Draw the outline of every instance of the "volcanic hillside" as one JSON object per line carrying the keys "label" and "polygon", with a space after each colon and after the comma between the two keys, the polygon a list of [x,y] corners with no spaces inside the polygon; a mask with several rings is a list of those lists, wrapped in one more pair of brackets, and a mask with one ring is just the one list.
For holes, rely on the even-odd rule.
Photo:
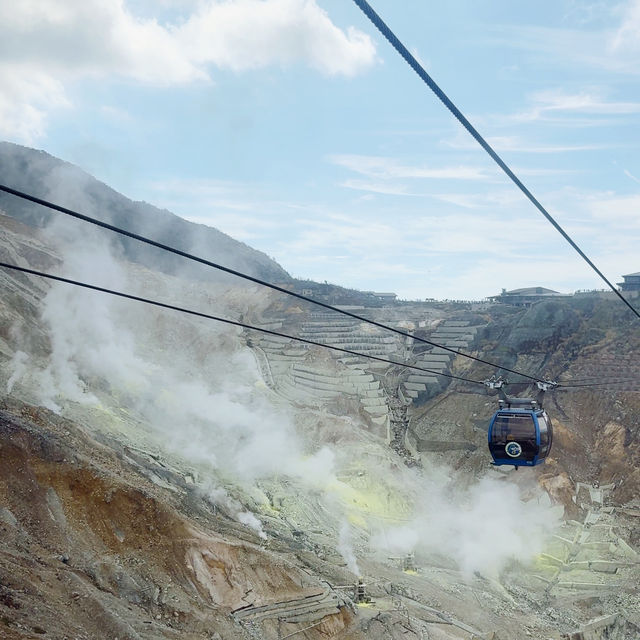
{"label": "volcanic hillside", "polygon": [[[77,230],[78,223],[45,217],[5,196],[2,200],[0,255],[3,262],[52,273],[355,352],[349,354],[114,297],[4,268],[0,272],[0,635],[4,638],[218,638],[309,639],[639,638],[640,406],[638,328],[620,304],[598,293],[521,308],[484,304],[407,303],[355,309],[357,314],[405,331],[407,337],[252,286],[183,269],[98,231]],[[463,357],[458,351],[566,385],[548,393],[544,403],[556,429],[552,455],[545,465],[516,472],[490,466],[485,433],[497,399],[479,382],[501,371]],[[231,264],[272,280],[288,277],[274,262],[228,239]],[[164,230],[135,217],[143,210],[163,221],[171,214],[129,204],[110,191],[110,215],[150,235]],[[76,203],[101,209],[100,187],[83,175],[75,185]],[[58,162],[43,154],[38,170],[43,197],[52,196]],[[530,384],[509,387],[521,395],[533,393]],[[15,186],[27,189],[30,180],[17,174]],[[416,365],[421,371],[367,357]]]}

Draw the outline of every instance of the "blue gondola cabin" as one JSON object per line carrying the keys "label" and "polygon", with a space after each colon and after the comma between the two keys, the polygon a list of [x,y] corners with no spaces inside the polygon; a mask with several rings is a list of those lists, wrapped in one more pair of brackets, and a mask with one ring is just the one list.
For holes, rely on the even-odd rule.
{"label": "blue gondola cabin", "polygon": [[499,409],[494,415],[490,423],[488,434],[488,444],[495,465],[533,466],[543,463],[550,451],[552,442],[552,426],[549,417],[542,408],[518,408],[511,407]]}

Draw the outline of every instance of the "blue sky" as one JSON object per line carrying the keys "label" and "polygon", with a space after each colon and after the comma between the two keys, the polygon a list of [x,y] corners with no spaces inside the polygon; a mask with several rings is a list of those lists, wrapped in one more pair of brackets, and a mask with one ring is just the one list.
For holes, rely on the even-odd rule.
{"label": "blue sky", "polygon": [[[367,290],[393,291],[405,298],[479,299],[512,288],[540,285],[564,292],[605,286],[507,179],[349,0],[52,0],[0,1],[0,19],[4,34],[0,47],[0,138],[43,149],[78,165],[126,195],[167,208],[188,219],[209,224],[271,255],[293,275]],[[435,3],[415,0],[370,0],[372,5],[484,136],[611,280],[640,269],[640,1],[582,2],[563,0]]]}

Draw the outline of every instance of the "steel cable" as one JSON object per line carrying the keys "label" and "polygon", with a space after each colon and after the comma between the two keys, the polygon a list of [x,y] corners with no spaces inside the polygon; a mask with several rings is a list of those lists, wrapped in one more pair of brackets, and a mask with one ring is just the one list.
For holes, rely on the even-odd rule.
{"label": "steel cable", "polygon": [[314,299],[260,279],[178,249],[89,216],[4,185],[0,183],[0,190],[83,221],[111,231],[149,245],[246,280],[346,316],[407,338],[442,349],[446,351],[489,366],[511,373],[515,374],[536,382],[544,382],[540,378],[502,366],[472,355],[414,335],[396,328],[371,320],[348,311]]}
{"label": "steel cable", "polygon": [[365,0],[353,0],[356,4],[409,65],[428,86],[460,123],[488,154],[512,181],[582,258],[633,313],[640,320],[640,312],[633,307],[588,257],[535,197],[474,127],[425,70],[380,17]]}
{"label": "steel cable", "polygon": [[274,336],[290,339],[299,342],[351,355],[365,358],[422,372],[454,379],[475,384],[484,385],[483,381],[470,379],[443,372],[438,372],[414,365],[409,364],[326,344],[294,336],[232,320],[150,299],[102,287],[40,271],[7,263],[0,262],[0,267],[45,278],[122,298],[144,303],[150,305],[183,313]]}

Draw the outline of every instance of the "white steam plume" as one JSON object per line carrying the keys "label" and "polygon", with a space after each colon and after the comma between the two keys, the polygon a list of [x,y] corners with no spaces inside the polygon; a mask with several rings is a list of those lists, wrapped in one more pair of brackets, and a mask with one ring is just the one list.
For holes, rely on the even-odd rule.
{"label": "white steam plume", "polygon": [[374,546],[394,554],[404,554],[414,551],[425,554],[446,556],[454,560],[467,577],[477,571],[495,578],[512,560],[527,564],[541,551],[545,541],[558,522],[558,511],[551,509],[548,501],[537,500],[524,501],[517,486],[490,478],[484,478],[465,491],[453,491],[440,484],[423,481],[422,494],[424,498],[417,506],[417,515],[406,525],[386,529],[375,536],[372,542]]}
{"label": "white steam plume", "polygon": [[28,355],[24,352],[18,349],[15,353],[9,365],[10,369],[12,372],[7,382],[6,388],[8,395],[12,393],[15,383],[21,379],[27,373],[27,366],[29,359]]}
{"label": "white steam plume", "polygon": [[[159,446],[236,484],[248,486],[261,478],[282,474],[298,478],[309,486],[325,485],[332,479],[333,454],[326,448],[309,455],[297,434],[289,411],[275,405],[264,384],[253,356],[239,338],[239,330],[208,321],[148,307],[56,282],[43,300],[42,318],[47,327],[52,351],[44,369],[28,372],[41,404],[60,413],[69,402],[127,411],[136,417]],[[64,276],[115,289],[151,297],[233,318],[269,301],[260,291],[246,288],[227,289],[221,284],[204,284],[191,288],[179,279],[154,274],[134,266],[116,262],[105,243],[84,229],[79,238],[77,226],[59,223],[49,230],[56,233],[65,256],[62,272]],[[265,536],[258,519],[237,502],[225,501],[223,490],[215,490],[209,498],[226,507],[231,516]],[[10,388],[27,373],[26,354],[14,356]]]}
{"label": "white steam plume", "polygon": [[260,520],[252,513],[246,510],[241,503],[229,496],[225,490],[221,488],[213,488],[206,495],[207,500],[212,504],[223,508],[236,520],[254,530],[262,540],[266,540],[267,536],[263,529]]}
{"label": "white steam plume", "polygon": [[348,522],[346,520],[342,522],[339,534],[339,539],[337,548],[347,565],[348,570],[360,577],[360,570],[357,561],[353,545],[351,528]]}

